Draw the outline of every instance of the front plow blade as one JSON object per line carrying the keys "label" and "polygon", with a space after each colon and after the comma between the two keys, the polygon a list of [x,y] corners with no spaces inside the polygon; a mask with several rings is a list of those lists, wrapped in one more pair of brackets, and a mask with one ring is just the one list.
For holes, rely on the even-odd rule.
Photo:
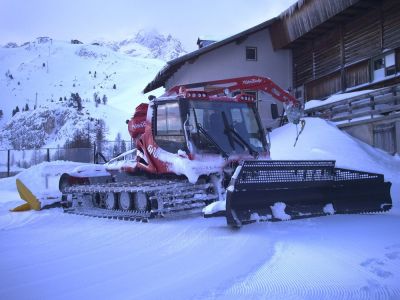
{"label": "front plow blade", "polygon": [[384,182],[384,176],[379,174],[335,168],[335,161],[272,161],[246,161],[238,167],[227,189],[226,216],[228,225],[236,227],[260,220],[276,221],[319,216],[330,214],[345,214],[387,211],[392,207],[392,201],[390,195],[391,182]]}

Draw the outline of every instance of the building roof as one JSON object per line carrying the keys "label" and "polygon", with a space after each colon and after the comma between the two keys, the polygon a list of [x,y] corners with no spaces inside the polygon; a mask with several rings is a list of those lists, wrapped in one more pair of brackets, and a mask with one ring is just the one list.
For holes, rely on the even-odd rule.
{"label": "building roof", "polygon": [[281,13],[277,21],[271,27],[270,31],[274,49],[291,48],[297,44],[301,44],[305,41],[310,40],[336,27],[345,22],[350,21],[358,14],[368,10],[373,7],[382,0],[300,0]]}
{"label": "building roof", "polygon": [[274,18],[269,20],[255,26],[244,31],[217,42],[211,44],[182,56],[167,62],[167,63],[150,83],[144,88],[143,93],[146,93],[163,86],[165,86],[165,82],[183,65],[187,62],[193,60],[202,55],[209,52],[233,42],[243,40],[249,35],[255,33],[268,27],[278,19]]}

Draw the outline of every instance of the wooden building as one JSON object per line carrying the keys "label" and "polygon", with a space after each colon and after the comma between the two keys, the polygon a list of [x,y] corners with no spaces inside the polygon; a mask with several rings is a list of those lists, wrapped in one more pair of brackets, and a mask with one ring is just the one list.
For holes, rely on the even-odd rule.
{"label": "wooden building", "polygon": [[292,49],[293,59],[293,87],[296,92],[296,96],[305,100],[316,99],[322,99],[335,93],[353,91],[368,88],[376,88],[392,85],[400,82],[400,0],[301,0],[281,14],[279,19],[270,28],[274,49]]}
{"label": "wooden building", "polygon": [[337,123],[338,127],[365,142],[393,154],[400,153],[400,12],[400,0],[300,0],[283,13],[270,28],[274,49],[292,49],[293,87],[297,97],[306,101],[313,99],[323,99],[338,93],[365,90],[375,90],[353,97],[306,110],[307,115],[322,117]]}

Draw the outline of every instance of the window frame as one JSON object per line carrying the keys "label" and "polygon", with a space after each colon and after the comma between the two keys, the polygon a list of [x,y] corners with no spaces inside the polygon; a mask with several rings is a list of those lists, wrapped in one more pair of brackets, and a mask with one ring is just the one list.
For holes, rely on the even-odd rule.
{"label": "window frame", "polygon": [[[397,67],[396,56],[396,52],[394,51],[388,51],[372,58],[370,61],[371,78],[371,82],[388,77],[393,76],[398,72]],[[388,66],[388,58],[390,55],[394,55],[394,64],[392,64]],[[381,78],[376,77],[376,73],[380,71],[383,75],[383,77]],[[381,59],[381,68],[376,69],[377,65],[377,64]]]}
{"label": "window frame", "polygon": [[[181,112],[181,103],[178,101],[165,101],[167,102],[156,103],[153,114],[153,130],[154,140],[159,147],[164,150],[171,153],[176,153],[180,150],[187,151],[187,146],[183,129],[182,119]],[[158,128],[159,120],[159,114],[158,116],[160,106],[164,106],[166,109],[166,105],[171,104],[177,103],[180,123],[180,133],[164,131],[159,132]],[[166,113],[168,117],[168,112],[166,112]],[[168,130],[168,124],[167,127]]]}
{"label": "window frame", "polygon": [[[155,129],[155,135],[158,136],[179,136],[184,134],[183,131],[183,126],[182,126],[179,103],[178,102],[164,102],[166,103],[161,103],[157,104],[155,111],[156,116]],[[168,110],[167,105],[170,104],[174,104],[176,103],[177,107],[178,117],[179,115],[179,121],[180,127],[179,132],[176,132],[176,130],[169,130],[169,126],[168,119],[169,121],[168,114]],[[159,116],[159,111],[160,107],[164,107],[166,114],[165,123],[166,121],[166,128],[165,132],[164,130],[160,132],[159,129],[159,125],[160,121]]]}
{"label": "window frame", "polygon": [[[246,61],[256,61],[258,60],[257,47],[253,46],[246,46],[245,53]],[[248,51],[250,50],[254,50],[254,58],[249,58],[248,55]]]}

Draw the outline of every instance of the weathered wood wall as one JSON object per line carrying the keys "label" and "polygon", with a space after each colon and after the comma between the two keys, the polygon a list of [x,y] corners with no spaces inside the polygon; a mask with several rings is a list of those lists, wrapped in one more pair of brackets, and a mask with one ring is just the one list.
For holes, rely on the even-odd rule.
{"label": "weathered wood wall", "polygon": [[370,67],[369,62],[370,61],[366,60],[365,61],[355,64],[346,68],[345,77],[346,87],[349,88],[357,86],[367,82],[370,80]]}
{"label": "weathered wood wall", "polygon": [[298,47],[293,49],[293,76],[294,86],[299,86],[304,83],[313,79],[313,47],[312,43],[307,43],[302,47]]}
{"label": "weathered wood wall", "polygon": [[381,41],[380,9],[375,9],[351,21],[344,26],[344,50],[345,64],[349,64],[380,54],[382,48]]}
{"label": "weathered wood wall", "polygon": [[[371,58],[376,57],[385,51],[395,49],[396,55],[397,72],[400,72],[400,0],[384,0],[380,1],[358,0],[331,0],[307,1],[303,0],[300,8],[294,9],[282,15],[281,20],[271,28],[271,32],[276,28],[280,34],[286,30],[286,34],[276,39],[276,32],[272,37],[276,40],[274,44],[283,44],[289,42],[288,46],[293,48],[293,84],[295,88],[305,85],[305,99],[322,98],[336,92],[371,82]],[[334,22],[330,19],[335,13]],[[351,6],[357,4],[357,9]],[[304,34],[308,38],[301,38]]]}
{"label": "weathered wood wall", "polygon": [[306,98],[309,99],[319,99],[321,94],[333,94],[340,90],[341,86],[341,76],[340,72],[336,72],[327,76],[313,81],[308,84],[305,92],[306,94]]}
{"label": "weathered wood wall", "polygon": [[400,46],[400,1],[398,0],[390,1],[384,1],[383,6],[383,48],[395,48]]}

